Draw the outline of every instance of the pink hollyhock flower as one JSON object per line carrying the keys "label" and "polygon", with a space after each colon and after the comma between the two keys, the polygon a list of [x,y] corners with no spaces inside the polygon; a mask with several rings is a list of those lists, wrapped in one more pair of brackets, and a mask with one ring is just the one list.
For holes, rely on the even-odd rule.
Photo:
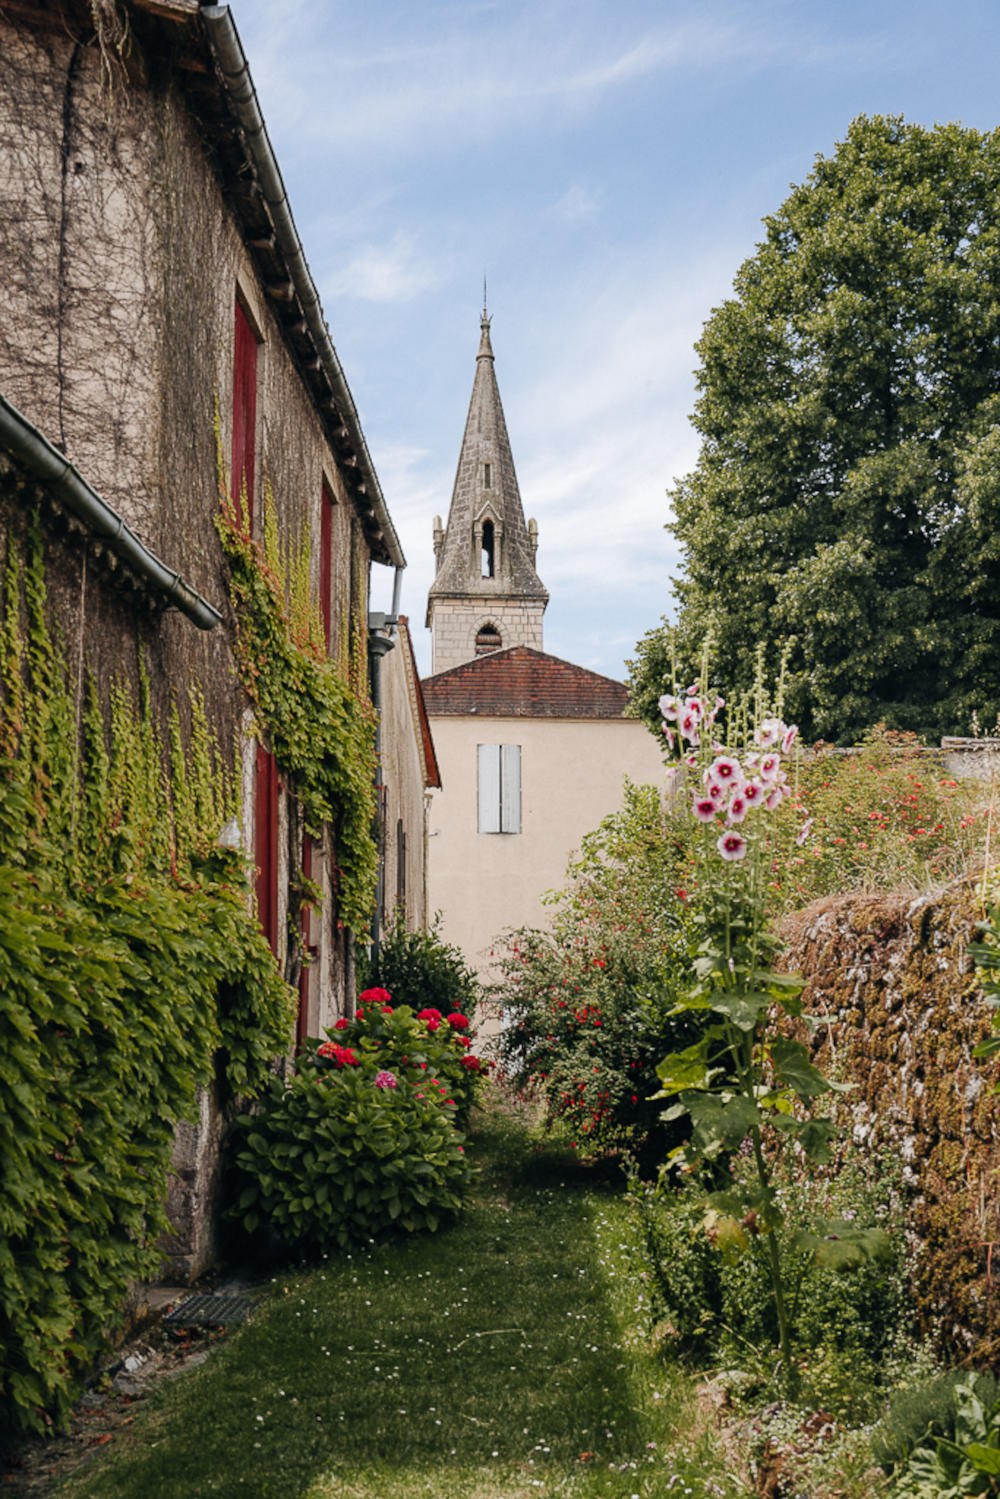
{"label": "pink hollyhock flower", "polygon": [[716,846],[722,858],[728,861],[738,861],[743,859],[747,850],[747,844],[744,838],[733,829],[723,834],[719,839]]}
{"label": "pink hollyhock flower", "polygon": [[776,718],[770,717],[764,719],[755,731],[754,736],[755,742],[763,749],[769,749],[780,741],[786,727]]}
{"label": "pink hollyhock flower", "polygon": [[750,780],[744,785],[740,794],[749,807],[763,803],[766,788],[763,782],[758,780]]}
{"label": "pink hollyhock flower", "polygon": [[780,759],[777,753],[769,752],[760,757],[759,768],[759,774],[764,781],[772,781],[776,779],[780,769]]}
{"label": "pink hollyhock flower", "polygon": [[775,811],[782,803],[784,799],[784,788],[780,786],[774,786],[767,796],[764,805],[768,811]]}
{"label": "pink hollyhock flower", "polygon": [[706,774],[708,778],[718,781],[725,785],[738,785],[744,780],[742,769],[738,760],[730,756],[720,755],[713,761]]}
{"label": "pink hollyhock flower", "polygon": [[465,1015],[459,1012],[452,1012],[447,1017],[447,1024],[456,1030],[466,1030],[469,1026],[469,1020]]}
{"label": "pink hollyhock flower", "polygon": [[731,824],[742,822],[745,818],[750,807],[742,790],[732,796],[727,809],[727,821]]}
{"label": "pink hollyhock flower", "polygon": [[713,802],[719,805],[724,800],[728,793],[729,788],[722,783],[711,779],[707,784],[706,788],[706,792]]}
{"label": "pink hollyhock flower", "polygon": [[391,1072],[386,1070],[382,1070],[377,1073],[374,1082],[376,1087],[380,1089],[394,1089],[398,1086],[397,1077]]}
{"label": "pink hollyhock flower", "polygon": [[662,730],[666,739],[669,748],[672,752],[676,745],[676,736],[667,723],[663,723]]}
{"label": "pink hollyhock flower", "polygon": [[797,846],[802,846],[810,836],[813,824],[813,820],[810,816],[803,825],[798,834],[795,841]]}
{"label": "pink hollyhock flower", "polygon": [[669,721],[675,721],[679,713],[679,704],[677,698],[671,694],[667,694],[660,697],[658,701],[658,708],[662,718]]}
{"label": "pink hollyhock flower", "polygon": [[714,820],[718,808],[716,803],[710,795],[694,800],[691,810],[696,819],[702,822],[710,822]]}
{"label": "pink hollyhock flower", "polygon": [[689,708],[684,711],[679,721],[679,727],[682,737],[691,744],[697,746],[700,742],[698,730],[700,721],[699,717],[691,712]]}
{"label": "pink hollyhock flower", "polygon": [[686,711],[691,714],[700,722],[704,716],[705,708],[703,703],[699,696],[691,696],[685,705]]}
{"label": "pink hollyhock flower", "polygon": [[798,734],[797,725],[787,726],[781,742],[781,750],[783,754],[788,755],[792,750]]}

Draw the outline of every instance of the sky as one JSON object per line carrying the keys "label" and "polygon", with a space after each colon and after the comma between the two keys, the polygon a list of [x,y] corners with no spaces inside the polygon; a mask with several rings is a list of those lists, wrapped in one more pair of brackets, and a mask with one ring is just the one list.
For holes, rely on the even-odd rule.
{"label": "sky", "polygon": [[[538,572],[549,591],[545,650],[620,680],[638,639],[672,611],[671,580],[680,569],[667,492],[696,463],[699,442],[692,425],[698,334],[763,235],[761,223],[811,171],[817,155],[831,155],[856,115],[897,114],[925,126],[955,120],[984,131],[1000,125],[1000,4],[995,0],[748,0],[230,0],[303,245],[407,562],[402,595],[423,673],[431,667],[425,603],[433,577],[432,520],[446,519],[475,366],[485,274],[498,379],[526,516],[539,522]],[[392,572],[374,569],[372,607],[390,608]]]}

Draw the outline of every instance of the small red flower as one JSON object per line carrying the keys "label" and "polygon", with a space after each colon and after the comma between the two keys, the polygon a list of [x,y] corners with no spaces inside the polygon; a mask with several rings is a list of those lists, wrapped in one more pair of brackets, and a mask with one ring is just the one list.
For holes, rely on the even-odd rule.
{"label": "small red flower", "polygon": [[453,1012],[447,1016],[447,1023],[455,1030],[466,1030],[469,1026],[469,1019],[463,1014],[459,1012]]}
{"label": "small red flower", "polygon": [[432,1008],[422,1010],[419,1014],[417,1018],[424,1021],[432,1032],[439,1028],[442,1021],[442,1016],[439,1010]]}

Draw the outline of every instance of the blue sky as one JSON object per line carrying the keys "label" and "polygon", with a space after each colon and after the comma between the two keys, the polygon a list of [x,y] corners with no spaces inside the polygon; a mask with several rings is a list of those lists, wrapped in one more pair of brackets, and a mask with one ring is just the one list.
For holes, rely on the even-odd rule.
{"label": "blue sky", "polygon": [[[856,114],[898,113],[925,126],[954,119],[984,130],[1000,124],[1000,5],[994,0],[953,3],[760,0],[749,3],[616,0],[231,0],[303,243],[408,563],[403,592],[422,669],[430,669],[424,613],[433,570],[432,521],[447,512],[474,369],[483,273],[487,274],[496,366],[525,509],[539,524],[538,570],[552,597],[545,618],[545,649],[620,679],[637,638],[671,608],[670,577],[678,570],[665,490],[695,462],[693,347],[706,316],[728,295],[736,271],[761,237],[761,222],[810,171],[817,154],[831,154]],[[392,581],[377,568],[374,607],[388,607]]]}

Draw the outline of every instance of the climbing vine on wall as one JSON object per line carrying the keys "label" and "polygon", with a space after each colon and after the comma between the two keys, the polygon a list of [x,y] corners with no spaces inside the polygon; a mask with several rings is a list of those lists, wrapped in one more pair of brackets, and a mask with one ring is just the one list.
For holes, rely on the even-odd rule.
{"label": "climbing vine on wall", "polygon": [[185,744],[175,703],[169,735],[161,735],[141,661],[133,685],[119,677],[104,702],[95,680],[85,683],[79,726],[64,651],[49,631],[42,539],[36,523],[23,547],[8,533],[0,607],[0,1150],[5,1172],[0,1212],[0,1427],[28,1431],[63,1421],[79,1384],[118,1319],[130,1285],[157,1267],[174,1122],[194,1110],[198,1087],[215,1085],[223,1097],[258,1091],[272,1057],[286,1048],[295,998],[281,980],[251,910],[242,860],[214,846],[221,823],[234,809],[234,777],[215,745],[199,694],[191,699],[191,729]]}
{"label": "climbing vine on wall", "polygon": [[216,525],[229,566],[229,585],[236,622],[236,656],[242,681],[279,767],[302,806],[307,831],[318,836],[325,822],[333,827],[340,918],[355,933],[365,931],[373,908],[377,867],[375,785],[375,715],[357,667],[358,646],[352,653],[353,667],[327,657],[317,614],[307,604],[308,554],[303,545],[287,560],[282,557],[272,502],[265,503],[265,545],[262,553],[244,528],[233,504],[220,460],[220,510]]}

